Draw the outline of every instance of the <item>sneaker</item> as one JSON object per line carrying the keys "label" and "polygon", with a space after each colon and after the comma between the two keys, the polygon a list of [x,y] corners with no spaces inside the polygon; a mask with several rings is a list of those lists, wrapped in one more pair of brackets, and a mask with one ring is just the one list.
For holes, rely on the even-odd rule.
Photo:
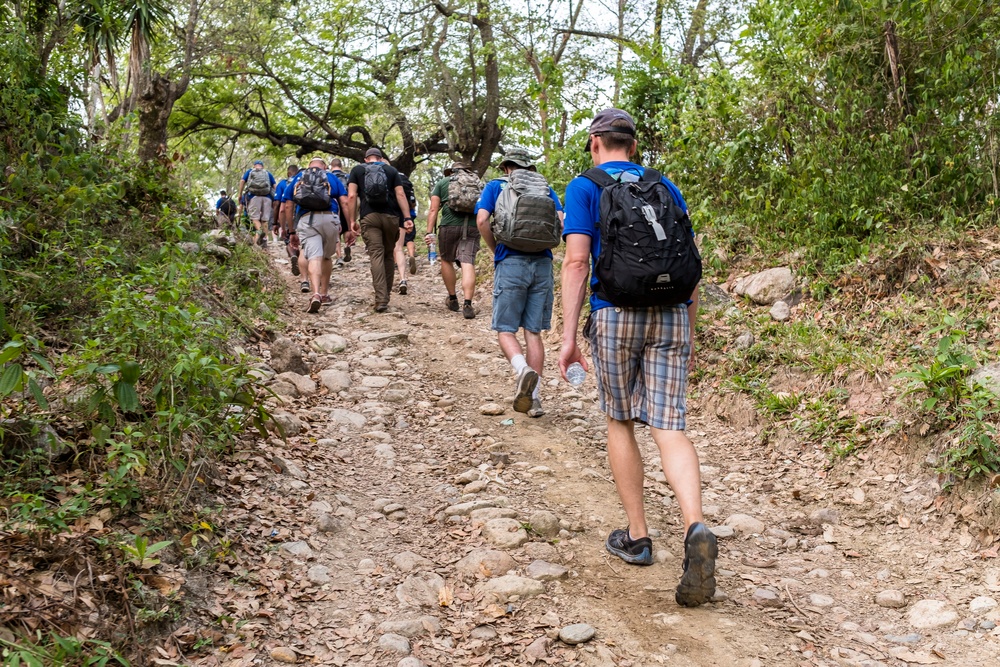
{"label": "sneaker", "polygon": [[321,295],[320,299],[321,301],[321,305],[325,307],[325,306],[329,306],[333,304],[332,298],[328,295]]}
{"label": "sneaker", "polygon": [[309,293],[311,289],[310,283],[307,281],[302,281],[300,284],[300,289],[301,293]]}
{"label": "sneaker", "polygon": [[407,282],[405,281],[401,281],[398,288],[398,291],[400,295],[406,295],[407,293]]}
{"label": "sneaker", "polygon": [[677,604],[687,607],[695,607],[710,601],[716,593],[715,568],[718,549],[716,537],[705,524],[698,522],[690,526],[685,539],[685,555],[683,563],[684,573],[676,589],[675,598]]}
{"label": "sneaker", "polygon": [[298,255],[294,255],[290,258],[291,268],[291,272],[293,276],[299,276],[301,273],[298,263],[299,259]]}
{"label": "sneaker", "polygon": [[380,313],[382,313],[387,312],[388,308],[388,304],[379,304],[374,307],[375,312]]}
{"label": "sneaker", "polygon": [[339,268],[343,268],[344,263],[342,259],[341,258],[337,258],[337,259],[334,266],[339,269]]}
{"label": "sneaker", "polygon": [[606,541],[606,550],[628,563],[640,565],[653,565],[652,543],[650,537],[645,537],[634,540],[630,539],[627,528],[612,531]]}
{"label": "sneaker", "polygon": [[540,399],[534,398],[532,402],[531,408],[527,411],[527,415],[532,418],[537,418],[543,416],[545,412],[541,404]]}
{"label": "sneaker", "polygon": [[455,312],[459,312],[460,308],[457,298],[452,298],[450,297],[446,299],[446,305],[449,310]]}
{"label": "sneaker", "polygon": [[343,254],[343,261],[346,262],[350,262],[351,260],[351,247],[347,245],[344,249]]}
{"label": "sneaker", "polygon": [[315,314],[319,311],[322,304],[322,300],[320,294],[314,294],[310,301],[306,312],[311,314]]}
{"label": "sneaker", "polygon": [[409,271],[411,275],[415,275],[417,272],[417,264],[415,256],[410,256],[408,261],[409,267]]}
{"label": "sneaker", "polygon": [[462,309],[463,315],[465,319],[474,319],[476,316],[476,312],[471,304],[465,304]]}
{"label": "sneaker", "polygon": [[517,380],[517,388],[515,396],[513,400],[513,409],[518,412],[527,413],[532,406],[533,400],[532,395],[538,383],[539,379],[538,373],[529,367],[525,367],[519,374]]}

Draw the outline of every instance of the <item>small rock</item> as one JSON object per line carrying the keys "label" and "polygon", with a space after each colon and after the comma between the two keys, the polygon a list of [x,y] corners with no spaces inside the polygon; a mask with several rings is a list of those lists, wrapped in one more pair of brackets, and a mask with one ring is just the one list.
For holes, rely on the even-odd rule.
{"label": "small rock", "polygon": [[911,626],[918,629],[931,629],[951,625],[958,620],[958,613],[946,601],[926,599],[917,602],[911,608],[908,614],[908,619]]}
{"label": "small rock", "polygon": [[840,514],[837,510],[830,508],[824,508],[815,511],[810,514],[810,521],[816,525],[821,525],[825,524],[836,525],[840,523]]}
{"label": "small rock", "polygon": [[332,333],[322,335],[314,339],[310,343],[310,347],[320,354],[335,354],[344,351],[347,346],[347,340],[341,336]]}
{"label": "small rock", "polygon": [[809,594],[809,604],[814,607],[821,608],[827,608],[833,606],[835,602],[833,598],[827,595],[815,593]]}
{"label": "small rock", "polygon": [[900,644],[914,644],[920,642],[924,637],[920,634],[915,633],[901,636],[889,634],[885,635],[885,639],[891,643]]}
{"label": "small rock", "polygon": [[548,637],[542,636],[532,642],[524,651],[524,655],[534,661],[542,660],[548,657],[548,652],[552,642]]}
{"label": "small rock", "polygon": [[772,305],[777,301],[787,299],[795,289],[795,279],[789,267],[775,267],[737,280],[733,287],[733,292],[738,295],[747,297],[759,305]]}
{"label": "small rock", "polygon": [[755,342],[755,338],[752,332],[748,331],[745,331],[736,338],[734,342],[735,347],[740,350],[746,350],[753,346]]}
{"label": "small rock", "polygon": [[476,549],[457,562],[454,566],[459,577],[470,579],[481,576],[489,578],[504,575],[516,565],[510,555],[503,551],[484,549]]}
{"label": "small rock", "polygon": [[303,431],[305,427],[302,421],[296,416],[289,413],[281,412],[271,413],[272,423],[274,427],[272,430],[278,435],[284,437],[296,436]]}
{"label": "small rock", "polygon": [[387,332],[385,333],[368,333],[362,334],[359,338],[360,342],[381,343],[388,343],[397,344],[409,342],[409,335],[405,332]]}
{"label": "small rock", "polygon": [[293,664],[297,662],[297,655],[293,650],[287,647],[275,647],[270,652],[271,657],[276,661],[280,662]]}
{"label": "small rock", "polygon": [[974,614],[983,614],[997,607],[998,605],[997,601],[990,597],[984,596],[980,596],[973,599],[970,603],[970,611]]}
{"label": "small rock", "polygon": [[495,546],[506,549],[516,548],[528,541],[528,536],[526,531],[516,519],[500,518],[488,521],[483,527],[482,536]]}
{"label": "small rock", "polygon": [[487,625],[481,625],[473,629],[470,633],[470,638],[482,641],[491,641],[497,638],[498,634],[496,630],[492,627]]}
{"label": "small rock", "polygon": [[359,561],[357,569],[359,573],[370,573],[374,571],[377,567],[377,566],[373,559],[366,558]]}
{"label": "small rock", "polygon": [[746,514],[734,514],[725,520],[724,525],[732,528],[733,530],[742,534],[760,534],[764,532],[765,526],[763,522]]}
{"label": "small rock", "polygon": [[308,375],[309,370],[302,358],[302,352],[298,345],[290,339],[286,337],[278,337],[271,345],[270,352],[271,356],[270,365],[276,373],[291,372],[303,375]]}
{"label": "small rock", "polygon": [[474,510],[496,506],[496,501],[482,499],[462,503],[446,507],[443,513],[447,516],[463,516],[468,515]]}
{"label": "small rock", "polygon": [[560,520],[554,513],[543,510],[539,510],[530,515],[528,522],[533,532],[544,537],[553,538],[558,535],[560,528]]}
{"label": "small rock", "polygon": [[540,560],[535,560],[526,567],[525,572],[526,576],[541,581],[551,581],[565,578],[568,574],[568,569],[559,565]]}
{"label": "small rock", "polygon": [[775,608],[783,607],[783,603],[777,594],[769,590],[761,588],[757,588],[753,594],[753,600],[762,607]]}
{"label": "small rock", "polygon": [[407,573],[420,569],[426,569],[432,567],[433,563],[429,560],[410,551],[403,551],[392,558],[393,565],[402,572]]}
{"label": "small rock", "polygon": [[313,553],[309,545],[303,541],[295,541],[293,542],[284,543],[280,546],[280,550],[287,555],[295,557],[308,559],[312,557]]}
{"label": "small rock", "polygon": [[320,372],[319,377],[320,383],[332,393],[337,393],[348,390],[352,384],[350,373],[346,371],[331,369],[327,369]]}
{"label": "small rock", "polygon": [[318,517],[317,524],[318,530],[325,533],[330,533],[341,532],[343,528],[342,524],[333,516],[327,513],[323,513]]}
{"label": "small rock", "polygon": [[505,407],[496,403],[488,403],[480,406],[479,410],[481,414],[491,416],[497,416],[505,414]]}
{"label": "small rock", "polygon": [[710,529],[713,534],[718,538],[728,538],[732,537],[736,533],[733,527],[726,525],[721,526],[715,526]]}
{"label": "small rock", "polygon": [[417,618],[409,619],[402,619],[385,621],[378,626],[377,631],[382,634],[395,634],[410,638],[414,638],[425,634],[436,635],[441,631],[441,622],[436,618],[429,615],[425,615]]}
{"label": "small rock", "polygon": [[654,553],[654,561],[658,563],[665,563],[671,559],[672,555],[669,551],[662,549],[657,549]]}
{"label": "small rock", "polygon": [[887,590],[881,591],[876,595],[875,601],[880,607],[895,609],[906,607],[906,599],[904,593],[898,590],[891,589]]}
{"label": "small rock", "polygon": [[316,584],[322,584],[330,582],[331,578],[329,575],[329,568],[322,565],[314,565],[307,571],[307,577],[310,582]]}
{"label": "small rock", "polygon": [[[330,421],[336,425],[342,425],[360,429],[364,427],[367,423],[367,418],[362,414],[348,410],[337,408],[331,411],[329,417]],[[348,374],[347,379],[347,387],[342,387],[341,384],[334,385],[340,387],[337,391],[344,390],[350,387],[350,378]],[[331,392],[335,391],[323,381],[323,374],[320,373],[321,381]]]}
{"label": "small rock", "polygon": [[396,597],[401,603],[419,606],[437,607],[439,603],[439,592],[445,585],[444,579],[435,573],[427,573],[420,575],[412,575],[396,587]]}
{"label": "small rock", "polygon": [[378,643],[380,649],[393,653],[404,654],[409,654],[411,649],[409,640],[401,635],[390,633],[380,636]]}
{"label": "small rock", "polygon": [[272,461],[282,472],[291,476],[297,479],[306,479],[307,475],[303,469],[299,465],[292,461],[275,456],[272,457]]}
{"label": "small rock", "polygon": [[513,596],[524,598],[543,594],[545,590],[544,583],[535,580],[514,575],[506,575],[481,583],[476,587],[477,591],[486,597],[492,597],[502,603],[507,601]]}
{"label": "small rock", "polygon": [[993,363],[978,368],[968,377],[967,382],[970,387],[977,384],[994,394],[1000,395],[1000,363]]}
{"label": "small rock", "polygon": [[590,640],[594,637],[596,630],[593,626],[583,623],[579,623],[563,627],[559,633],[559,639],[565,643],[570,645],[574,645],[584,643]]}
{"label": "small rock", "polygon": [[485,490],[488,486],[488,480],[478,480],[468,483],[464,489],[465,493],[472,494],[480,493]]}
{"label": "small rock", "polygon": [[408,656],[403,658],[397,663],[397,667],[426,667],[425,663],[419,659],[413,656]]}
{"label": "small rock", "polygon": [[495,508],[491,507],[474,510],[470,513],[470,517],[474,525],[482,525],[490,520],[498,518],[517,518],[517,511],[510,508]]}
{"label": "small rock", "polygon": [[787,303],[779,300],[773,304],[769,312],[773,320],[780,321],[785,321],[789,319],[790,315],[790,309]]}
{"label": "small rock", "polygon": [[543,560],[551,562],[557,560],[559,556],[557,550],[551,544],[544,542],[528,542],[524,547],[524,552],[531,560]]}
{"label": "small rock", "polygon": [[390,380],[388,377],[376,376],[364,376],[362,378],[361,385],[366,388],[379,389],[386,387],[390,384]]}
{"label": "small rock", "polygon": [[276,376],[276,380],[281,380],[294,386],[298,394],[302,396],[310,396],[316,393],[317,387],[316,383],[309,377],[292,372],[285,372]]}

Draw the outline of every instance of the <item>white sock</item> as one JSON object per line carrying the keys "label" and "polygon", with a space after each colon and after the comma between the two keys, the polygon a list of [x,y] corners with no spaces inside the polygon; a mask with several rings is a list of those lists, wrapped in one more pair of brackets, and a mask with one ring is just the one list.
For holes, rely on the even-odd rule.
{"label": "white sock", "polygon": [[539,379],[539,381],[536,385],[533,391],[532,398],[535,400],[540,400],[540,390],[541,382]]}
{"label": "white sock", "polygon": [[518,354],[511,359],[511,364],[516,374],[519,376],[523,369],[527,367],[528,365],[525,358],[523,354]]}

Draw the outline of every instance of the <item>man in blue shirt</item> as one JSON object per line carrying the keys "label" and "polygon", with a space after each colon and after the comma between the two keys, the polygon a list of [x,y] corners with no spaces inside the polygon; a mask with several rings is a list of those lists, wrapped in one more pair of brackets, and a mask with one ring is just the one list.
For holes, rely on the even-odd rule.
{"label": "man in blue shirt", "polygon": [[[591,281],[590,315],[583,332],[590,342],[602,410],[607,414],[609,463],[629,523],[626,528],[613,531],[606,541],[606,549],[631,564],[652,565],[652,548],[643,507],[643,464],[634,433],[634,423],[648,424],[660,454],[663,472],[677,499],[686,527],[683,573],[674,598],[682,606],[697,606],[710,600],[715,592],[716,538],[703,522],[698,452],[684,433],[686,380],[693,354],[694,327],[697,310],[697,289],[688,304],[647,308],[622,308],[597,298],[595,277]],[[562,275],[563,333],[559,367],[565,379],[567,368],[575,362],[588,366],[577,345],[578,324],[591,267],[601,253],[600,222],[601,188],[588,178],[577,177],[567,186],[564,234],[566,249]],[[629,114],[616,108],[600,112],[590,125],[588,147],[594,164],[622,182],[637,181],[645,170],[631,160],[637,148],[635,123]],[[676,186],[664,177],[663,181],[675,203],[686,210],[686,204]]]}
{"label": "man in blue shirt", "polygon": [[[290,183],[299,172],[299,166],[294,164],[287,167],[287,178],[280,181],[275,189],[274,207],[276,211],[276,228],[286,247],[286,252],[289,258],[292,276],[301,276],[299,264],[300,249],[299,240],[294,228],[294,203],[291,199]],[[301,281],[300,286],[302,293],[308,293],[311,288],[308,281]]]}
{"label": "man in blue shirt", "polygon": [[217,214],[217,221],[221,228],[225,229],[229,229],[237,210],[237,206],[228,195],[226,190],[220,190],[220,196],[216,203],[215,207]]}
{"label": "man in blue shirt", "polygon": [[239,199],[243,202],[244,192],[249,195],[246,207],[247,212],[258,236],[257,243],[265,248],[267,243],[268,225],[271,217],[272,199],[276,182],[274,176],[265,170],[262,161],[256,160],[252,167],[245,172],[240,183],[240,192]]}
{"label": "man in blue shirt", "polygon": [[[476,222],[481,236],[495,256],[492,329],[498,333],[499,344],[517,376],[517,386],[513,404],[514,410],[537,418],[544,414],[540,400],[540,379],[544,365],[544,344],[541,337],[541,331],[550,329],[554,294],[551,250],[529,253],[518,251],[496,242],[489,219],[495,213],[498,199],[508,184],[507,176],[517,169],[537,170],[530,155],[525,149],[512,147],[505,155],[499,166],[506,176],[490,181],[484,188],[476,208]],[[562,218],[562,207],[555,192],[549,187],[550,196],[555,202],[557,214]],[[519,329],[524,329],[525,346],[522,347],[516,336]]]}
{"label": "man in blue shirt", "polygon": [[[313,294],[306,309],[308,313],[317,313],[322,305],[332,305],[332,299],[329,295],[329,287],[333,264],[332,258],[336,255],[336,249],[340,234],[340,212],[347,212],[347,192],[339,180],[327,171],[325,160],[317,157],[309,161],[309,169],[318,168],[322,170],[330,186],[330,208],[326,211],[307,211],[296,205],[295,212],[295,231],[299,240],[301,256],[305,261],[305,268]],[[296,194],[296,187],[306,172],[301,170],[287,184],[283,196],[286,201],[294,201]]]}

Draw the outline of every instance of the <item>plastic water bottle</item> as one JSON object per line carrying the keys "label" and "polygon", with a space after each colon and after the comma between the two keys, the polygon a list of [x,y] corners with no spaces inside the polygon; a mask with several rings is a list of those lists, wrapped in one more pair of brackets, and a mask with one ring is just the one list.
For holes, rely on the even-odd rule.
{"label": "plastic water bottle", "polygon": [[438,257],[436,247],[436,234],[430,234],[431,239],[428,243],[428,259],[430,264],[432,265],[436,263]]}
{"label": "plastic water bottle", "polygon": [[566,376],[570,384],[574,387],[578,387],[582,385],[586,378],[586,372],[582,365],[578,362],[575,362],[567,368]]}

